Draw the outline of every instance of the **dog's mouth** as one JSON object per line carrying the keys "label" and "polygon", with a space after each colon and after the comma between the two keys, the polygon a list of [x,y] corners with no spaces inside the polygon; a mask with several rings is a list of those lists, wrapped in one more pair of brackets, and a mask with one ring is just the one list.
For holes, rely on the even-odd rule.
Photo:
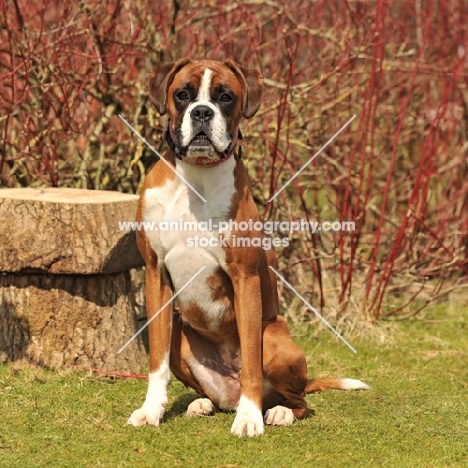
{"label": "dog's mouth", "polygon": [[200,131],[191,140],[187,149],[187,162],[195,162],[202,165],[204,162],[213,160],[218,159],[218,154],[215,147],[212,142],[208,136],[204,131]]}
{"label": "dog's mouth", "polygon": [[206,133],[202,131],[198,133],[197,133],[191,141],[189,145],[189,148],[198,147],[213,147],[213,144]]}

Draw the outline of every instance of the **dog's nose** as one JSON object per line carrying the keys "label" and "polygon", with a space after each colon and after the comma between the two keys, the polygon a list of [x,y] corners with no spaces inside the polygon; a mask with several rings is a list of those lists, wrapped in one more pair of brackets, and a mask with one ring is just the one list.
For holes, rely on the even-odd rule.
{"label": "dog's nose", "polygon": [[214,111],[209,107],[205,105],[199,105],[194,108],[191,113],[193,119],[202,123],[210,121],[214,116]]}

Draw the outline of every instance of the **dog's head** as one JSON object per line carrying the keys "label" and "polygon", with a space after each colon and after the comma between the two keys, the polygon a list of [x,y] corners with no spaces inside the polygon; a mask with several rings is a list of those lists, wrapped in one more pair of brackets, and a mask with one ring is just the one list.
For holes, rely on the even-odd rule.
{"label": "dog's head", "polygon": [[209,165],[210,161],[219,161],[232,154],[237,140],[238,126],[241,117],[250,118],[257,112],[261,102],[263,83],[263,77],[258,71],[240,66],[230,60],[223,63],[210,60],[191,61],[187,59],[182,59],[176,62],[158,65],[149,75],[149,94],[152,102],[161,115],[168,113],[169,117],[168,139],[173,141],[172,147],[178,157],[194,164]]}

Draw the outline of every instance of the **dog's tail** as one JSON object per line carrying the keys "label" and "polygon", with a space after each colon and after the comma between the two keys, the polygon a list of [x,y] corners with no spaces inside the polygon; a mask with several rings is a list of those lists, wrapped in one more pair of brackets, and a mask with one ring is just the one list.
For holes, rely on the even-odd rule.
{"label": "dog's tail", "polygon": [[342,390],[370,390],[369,386],[363,382],[359,380],[346,378],[338,379],[319,378],[309,380],[304,392],[305,394],[314,393],[318,393],[327,390],[331,389]]}

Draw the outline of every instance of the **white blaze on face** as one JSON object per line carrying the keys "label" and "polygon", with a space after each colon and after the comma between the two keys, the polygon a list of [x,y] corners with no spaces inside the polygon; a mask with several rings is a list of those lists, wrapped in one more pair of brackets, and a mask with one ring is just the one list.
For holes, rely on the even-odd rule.
{"label": "white blaze on face", "polygon": [[[227,129],[226,122],[218,106],[211,101],[210,91],[212,81],[213,71],[207,68],[204,72],[198,92],[196,100],[188,106],[183,117],[181,128],[181,146],[187,147],[195,136],[192,121],[191,114],[194,108],[199,105],[203,105],[208,107],[213,110],[214,116],[206,126],[204,130],[215,148],[219,152],[225,151],[231,143],[231,141],[227,134]],[[199,156],[199,151],[196,152]]]}
{"label": "white blaze on face", "polygon": [[198,93],[197,100],[198,101],[203,104],[208,104],[210,100],[210,90],[213,72],[209,69],[206,69],[202,78],[202,79]]}

